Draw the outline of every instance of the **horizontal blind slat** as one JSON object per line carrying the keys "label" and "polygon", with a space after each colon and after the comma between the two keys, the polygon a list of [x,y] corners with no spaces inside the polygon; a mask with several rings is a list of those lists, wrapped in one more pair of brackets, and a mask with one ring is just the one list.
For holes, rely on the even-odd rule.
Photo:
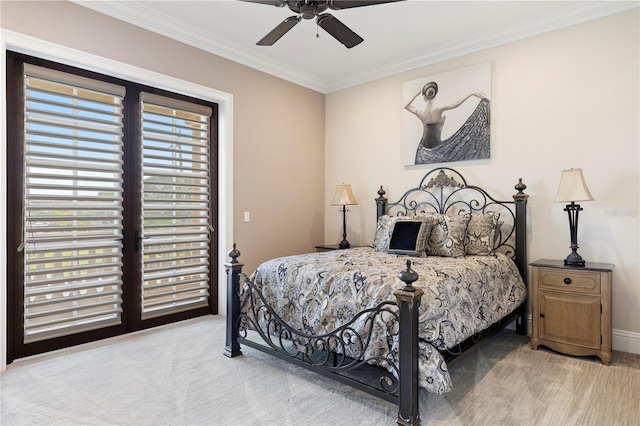
{"label": "horizontal blind slat", "polygon": [[118,250],[118,254],[122,247],[122,240],[115,238],[111,240],[102,240],[97,242],[91,241],[84,241],[74,242],[60,246],[50,246],[39,243],[29,250],[29,252],[35,254],[46,253],[54,249],[61,253],[72,251],[82,251],[86,250],[88,251],[102,249]]}
{"label": "horizontal blind slat", "polygon": [[[27,96],[26,101],[29,106],[25,109],[28,114],[27,121],[52,120],[59,119],[93,123],[109,126],[113,126],[123,118],[123,114],[117,112],[117,110],[108,111],[100,108],[86,106],[74,105],[72,113],[61,111],[73,108],[68,104],[45,99],[41,97]],[[47,92],[33,89],[29,90],[32,95],[39,92],[42,94]],[[112,106],[107,103],[95,102],[99,105]],[[72,99],[87,99],[73,96]],[[76,114],[79,112],[89,113],[91,114]],[[59,107],[57,112],[52,107]],[[98,118],[102,116],[106,118]]]}
{"label": "horizontal blind slat", "polygon": [[[146,265],[156,264],[166,262],[174,262],[181,261],[183,262],[193,260],[201,260],[204,256],[200,253],[201,254],[188,255],[180,254],[180,257],[174,256],[166,256],[159,258],[153,258],[149,257],[144,259],[143,262]],[[152,267],[147,267],[148,270],[151,271],[155,268]]]}
{"label": "horizontal blind slat", "polygon": [[38,140],[30,140],[25,141],[28,147],[30,152],[36,152],[36,148],[47,149],[53,149],[77,152],[79,151],[84,152],[89,152],[99,154],[107,154],[111,155],[118,154],[120,152],[112,150],[113,144],[111,146],[111,150],[108,146],[103,148],[104,144],[102,142],[89,144],[86,140],[82,145],[78,145],[74,139],[65,140],[65,143],[55,142],[50,142]]}
{"label": "horizontal blind slat", "polygon": [[[191,293],[195,292],[199,295],[196,297],[204,297],[209,295],[207,290],[209,286],[201,285],[202,286],[184,288],[180,289],[173,289],[169,291],[153,293],[145,293],[144,297],[147,302],[154,299],[161,299],[163,298],[169,300],[167,296],[175,296],[182,293]],[[192,296],[188,298],[194,298]],[[158,288],[157,286],[153,288]]]}
{"label": "horizontal blind slat", "polygon": [[[44,131],[30,130],[29,134],[25,137],[30,141],[36,141],[41,140],[36,137],[55,139],[65,143],[72,142],[79,142],[97,144],[106,144],[112,141],[114,146],[122,146],[122,143],[120,139],[115,139],[111,140],[106,138],[99,138],[86,135],[79,136],[74,134],[63,134]],[[109,135],[110,139],[114,136],[122,136],[118,134],[116,135]]]}
{"label": "horizontal blind slat", "polygon": [[[25,258],[25,265],[37,265],[46,261],[51,263],[64,262],[77,262],[81,260],[88,261],[99,259],[105,260],[109,262],[114,262],[114,259],[118,259],[122,257],[120,252],[108,252],[90,255],[88,254],[78,255],[76,250],[67,250],[61,249],[60,253],[68,252],[72,254],[68,256],[61,255],[61,256],[43,258],[39,257],[31,257]],[[35,254],[33,250],[31,254]],[[108,255],[111,253],[111,256]]]}
{"label": "horizontal blind slat", "polygon": [[[37,268],[32,268],[29,272],[32,277],[36,277],[40,275],[53,274],[60,272],[67,272],[71,273],[75,271],[89,271],[97,269],[104,270],[101,272],[106,273],[109,271],[115,272],[119,271],[122,266],[122,262],[108,262],[92,264],[84,264],[82,263],[88,260],[83,258],[79,260],[66,260],[61,263],[76,263],[76,265],[68,265],[57,267],[51,267],[39,269]],[[48,263],[56,263],[54,262],[47,262],[48,259],[43,259],[42,262],[37,263],[33,262],[29,264],[35,266],[40,265],[45,265]]]}
{"label": "horizontal blind slat", "polygon": [[120,325],[122,323],[120,314],[122,310],[118,312],[89,320],[82,323],[74,323],[71,331],[69,327],[50,327],[42,329],[34,329],[25,332],[24,339],[25,344],[65,336],[74,333],[86,332],[107,327]]}
{"label": "horizontal blind slat", "polygon": [[75,302],[102,297],[113,297],[118,296],[123,294],[122,290],[118,288],[106,289],[110,286],[105,286],[102,290],[96,293],[89,293],[81,294],[73,296],[73,300],[70,300],[64,297],[60,298],[54,298],[46,300],[34,301],[29,301],[29,308],[37,308],[50,306],[54,306],[61,303],[66,303]]}
{"label": "horizontal blind slat", "polygon": [[86,283],[74,283],[63,285],[44,287],[41,286],[45,285],[49,285],[50,282],[27,282],[25,293],[29,296],[33,296],[44,295],[53,293],[72,292],[72,291],[87,290],[102,287],[115,286],[122,287],[122,281],[119,277],[123,274],[118,274],[116,278],[91,281]]}
{"label": "horizontal blind slat", "polygon": [[[198,274],[196,275],[205,275],[209,273],[209,262],[201,264],[180,266],[176,265],[170,268],[156,268],[153,274],[149,269],[145,277],[146,281],[162,280],[166,280]],[[166,271],[162,273],[156,273],[160,271]],[[179,280],[175,282],[182,282]]]}
{"label": "horizontal blind slat", "polygon": [[[46,136],[72,136],[64,133],[64,130],[71,130],[73,135],[83,131],[87,134],[100,134],[104,138],[122,135],[121,127],[114,123],[98,125],[103,122],[96,123],[95,121],[87,121],[71,116],[66,120],[62,120],[63,116],[59,115],[51,118],[30,114],[27,108],[27,115],[25,121],[27,127],[32,124],[36,126],[46,127],[50,131],[39,131],[34,129],[32,134],[38,134]],[[76,138],[82,138],[82,136],[76,136]],[[104,139],[95,138],[99,140]]]}
{"label": "horizontal blind slat", "polygon": [[[122,308],[114,308],[110,309],[104,309],[98,313],[78,314],[73,316],[73,322],[76,322],[84,320],[92,319],[103,316],[122,312]],[[50,326],[54,325],[65,324],[70,322],[64,318],[59,318],[47,321],[42,321],[32,325],[28,321],[26,327],[26,331],[30,331],[37,327],[37,328],[41,328],[45,326]],[[118,305],[120,305],[122,301],[119,301]]]}
{"label": "horizontal blind slat", "polygon": [[[117,299],[113,298],[106,300],[101,300],[96,302],[57,308],[44,311],[27,312],[26,317],[28,320],[46,317],[49,316],[57,316],[61,314],[65,314],[71,312],[79,312],[89,310],[95,310],[95,308],[106,306],[111,306],[122,301],[119,297]],[[99,298],[103,297],[102,295],[98,296],[94,294],[94,298]],[[109,310],[101,310],[102,313]],[[87,315],[95,316],[92,313]],[[76,318],[79,316],[76,313]],[[77,298],[75,301],[79,301]]]}
{"label": "horizontal blind slat", "polygon": [[[88,268],[87,273],[79,275],[75,274],[70,276],[46,277],[40,280],[36,278],[43,274],[37,274],[33,275],[34,279],[27,282],[26,287],[28,289],[34,289],[43,285],[50,286],[51,289],[60,289],[89,288],[102,286],[102,283],[110,281],[103,278],[113,276],[119,277],[123,274],[119,271],[100,271],[96,273],[88,273],[92,270],[97,268]],[[72,273],[76,271],[68,271]]]}
{"label": "horizontal blind slat", "polygon": [[[69,170],[72,165],[74,170],[79,171],[100,172],[120,174],[122,168],[114,166],[105,166],[101,164],[93,163],[82,163],[60,162],[52,160],[32,159],[25,165],[28,167],[59,169]],[[120,162],[116,164],[122,165]],[[81,180],[81,177],[77,178]]]}

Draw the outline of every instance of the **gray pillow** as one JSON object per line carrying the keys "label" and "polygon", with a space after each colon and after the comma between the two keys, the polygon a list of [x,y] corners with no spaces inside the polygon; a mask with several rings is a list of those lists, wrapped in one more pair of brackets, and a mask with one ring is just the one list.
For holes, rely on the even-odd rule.
{"label": "gray pillow", "polygon": [[496,241],[496,233],[498,229],[499,217],[499,213],[495,212],[486,212],[483,214],[473,214],[469,222],[467,232],[467,240],[465,244],[466,255],[492,255],[494,252],[494,248]]}
{"label": "gray pillow", "polygon": [[467,213],[465,214],[452,215],[436,214],[430,215],[436,220],[433,226],[427,242],[426,254],[430,256],[455,257],[464,257],[465,253],[465,241],[467,229],[471,216]]}
{"label": "gray pillow", "polygon": [[374,249],[377,251],[385,251],[389,248],[390,232],[394,217],[387,215],[383,215],[379,217],[376,228],[373,244]]}

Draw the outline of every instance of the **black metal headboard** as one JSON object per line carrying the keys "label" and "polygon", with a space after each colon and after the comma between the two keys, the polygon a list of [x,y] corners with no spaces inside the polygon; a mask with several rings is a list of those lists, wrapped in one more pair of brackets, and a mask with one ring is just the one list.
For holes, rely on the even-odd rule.
{"label": "black metal headboard", "polygon": [[406,191],[398,201],[391,203],[384,196],[386,192],[381,186],[376,199],[377,209],[377,218],[384,214],[405,216],[420,215],[427,213],[455,214],[463,212],[474,214],[480,214],[491,211],[498,213],[502,224],[500,228],[500,235],[496,235],[495,250],[502,252],[511,257],[516,264],[523,278],[527,283],[526,222],[526,207],[528,196],[523,192],[526,188],[521,178],[515,188],[518,192],[513,195],[513,200],[505,201],[497,200],[480,187],[467,184],[465,178],[456,170],[444,167],[434,169],[426,173],[417,186]]}

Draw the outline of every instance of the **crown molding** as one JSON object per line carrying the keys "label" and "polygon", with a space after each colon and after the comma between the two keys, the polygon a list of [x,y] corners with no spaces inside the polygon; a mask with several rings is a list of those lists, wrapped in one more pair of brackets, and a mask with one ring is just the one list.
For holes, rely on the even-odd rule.
{"label": "crown molding", "polygon": [[413,56],[380,65],[370,72],[358,74],[357,78],[347,79],[326,87],[327,93],[344,89],[360,84],[400,73],[491,48],[558,30],[640,7],[640,1],[613,1],[611,2],[594,2],[586,5],[574,6],[569,6],[564,12],[527,22],[515,22],[508,28],[487,32],[441,44],[434,47],[424,52],[418,52]]}
{"label": "crown molding", "polygon": [[326,88],[320,76],[306,72],[279,61],[274,60],[266,55],[262,55],[230,41],[188,26],[183,22],[166,15],[155,12],[151,8],[142,6],[138,3],[122,1],[69,0],[74,3],[92,10],[181,42],[224,58],[319,92],[325,93]]}
{"label": "crown molding", "polygon": [[149,8],[133,2],[77,0],[69,0],[74,3],[93,10],[184,43],[260,71],[325,94],[414,69],[539,35],[640,7],[640,1],[598,1],[569,4],[563,12],[524,22],[515,22],[509,27],[474,35],[431,47],[427,51],[416,52],[413,56],[395,59],[378,65],[368,72],[358,72],[356,76],[337,81],[328,81],[317,74],[313,74],[245,48],[230,41],[188,26],[182,22],[166,15],[157,13]]}

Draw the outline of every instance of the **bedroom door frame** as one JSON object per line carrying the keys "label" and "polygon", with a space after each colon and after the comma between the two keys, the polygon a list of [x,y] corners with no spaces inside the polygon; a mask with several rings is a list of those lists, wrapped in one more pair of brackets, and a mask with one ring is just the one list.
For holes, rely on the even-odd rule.
{"label": "bedroom door frame", "polygon": [[[218,220],[217,224],[218,236],[218,264],[222,265],[226,260],[226,255],[233,237],[233,95],[213,88],[162,74],[146,69],[102,57],[4,29],[0,29],[0,79],[4,85],[6,81],[6,55],[9,50],[105,74],[111,75],[140,84],[151,85],[181,94],[214,102],[219,104],[218,157]],[[0,327],[3,331],[0,335],[0,371],[6,370],[7,354],[7,307],[7,247],[4,243],[0,248]],[[226,315],[226,278],[224,268],[217,268],[218,314]],[[6,174],[0,174],[0,211],[7,215],[6,199],[8,186]],[[0,132],[0,164],[6,165],[7,157],[7,147],[6,132]],[[0,127],[6,128],[6,90],[0,96]],[[0,221],[0,237],[6,242],[6,221]]]}

